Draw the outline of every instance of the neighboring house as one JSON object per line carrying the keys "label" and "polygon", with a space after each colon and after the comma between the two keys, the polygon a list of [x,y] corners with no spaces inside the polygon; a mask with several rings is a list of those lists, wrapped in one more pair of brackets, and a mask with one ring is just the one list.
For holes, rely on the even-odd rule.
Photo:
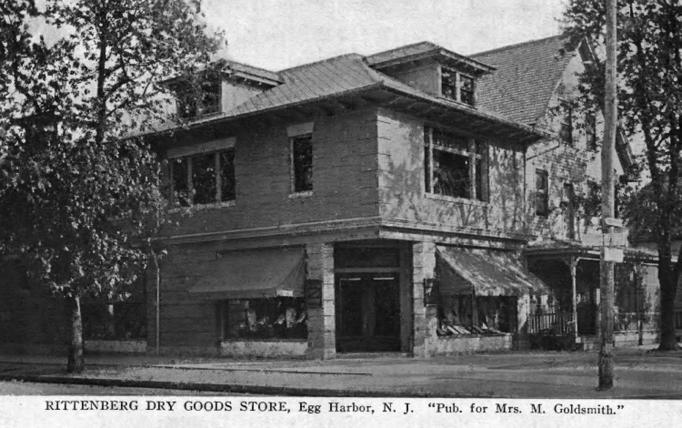
{"label": "neighboring house", "polygon": [[[599,276],[599,257],[602,237],[599,225],[600,208],[599,191],[601,180],[601,137],[603,133],[603,117],[599,111],[578,115],[576,109],[578,74],[595,63],[596,59],[588,45],[583,43],[571,50],[566,48],[561,38],[554,37],[501,48],[476,55],[472,58],[496,67],[497,71],[487,76],[480,85],[484,107],[494,109],[505,116],[534,127],[553,130],[558,138],[546,139],[531,146],[526,154],[526,178],[529,207],[529,229],[534,238],[524,250],[529,269],[544,280],[553,292],[535,300],[529,311],[528,334],[573,335],[576,342],[591,342],[598,332]],[[624,248],[624,262],[616,265],[615,321],[616,343],[654,341],[657,337],[658,284],[655,252],[642,248]],[[617,186],[628,179],[626,172],[632,163],[632,156],[626,140],[618,132],[616,146],[616,166]],[[627,247],[626,233],[615,243]]]}
{"label": "neighboring house", "polygon": [[[168,251],[158,271],[147,274],[147,348],[158,346],[162,351],[244,356],[305,356],[322,359],[349,352],[396,352],[421,356],[527,346],[536,334],[572,333],[567,328],[583,300],[587,306],[595,302],[593,222],[574,196],[584,193],[586,176],[599,182],[597,144],[599,118],[591,119],[593,132],[581,132],[578,118],[557,119],[555,107],[574,89],[575,73],[588,57],[585,48],[566,51],[560,38],[549,38],[466,57],[425,41],[368,56],[349,54],[276,72],[228,61],[223,74],[204,84],[200,99],[179,99],[177,115],[187,122],[147,136],[168,162],[168,189],[176,222],[163,231],[156,242]],[[634,262],[648,282],[650,267],[640,268],[641,253],[629,251],[626,262]],[[629,162],[626,142],[620,143],[618,172]]]}

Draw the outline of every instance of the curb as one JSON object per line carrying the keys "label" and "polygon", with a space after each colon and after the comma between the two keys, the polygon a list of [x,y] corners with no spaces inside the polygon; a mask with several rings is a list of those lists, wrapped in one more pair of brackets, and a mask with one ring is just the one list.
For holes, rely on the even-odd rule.
{"label": "curb", "polygon": [[[201,391],[246,394],[281,396],[335,397],[385,397],[408,398],[421,398],[434,397],[434,395],[423,392],[385,391],[376,391],[368,390],[362,391],[314,388],[297,388],[282,386],[248,385],[238,384],[192,383],[164,381],[144,381],[124,379],[72,377],[66,376],[26,375],[0,375],[0,381],[16,381],[57,384],[71,384],[95,386],[170,389],[190,391]],[[476,397],[458,395],[459,398]]]}
{"label": "curb", "polygon": [[[43,375],[0,375],[0,381],[17,381],[39,383],[86,385],[91,386],[166,389],[223,393],[248,394],[269,396],[316,397],[393,398],[492,398],[500,399],[513,398],[500,396],[475,394],[432,394],[424,391],[414,392],[401,391],[351,390],[312,388],[297,388],[282,386],[248,385],[238,384],[192,383],[164,381],[145,381],[125,379],[95,378]],[[602,397],[608,400],[631,400],[654,399],[659,400],[682,399],[682,393],[662,393],[658,394],[648,394],[618,397]],[[533,398],[523,398],[528,400]]]}

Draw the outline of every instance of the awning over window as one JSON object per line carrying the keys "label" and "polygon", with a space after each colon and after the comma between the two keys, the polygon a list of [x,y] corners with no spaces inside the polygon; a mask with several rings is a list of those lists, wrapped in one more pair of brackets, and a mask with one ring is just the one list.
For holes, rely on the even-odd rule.
{"label": "awning over window", "polygon": [[507,296],[522,295],[530,293],[537,294],[544,294],[548,292],[547,286],[538,278],[525,270],[519,261],[507,255],[493,252],[481,253],[475,253],[469,250],[444,247],[438,247],[437,256],[437,273],[439,280],[439,290],[442,295],[451,295],[472,294],[487,296]]}
{"label": "awning over window", "polygon": [[220,259],[203,264],[200,269],[202,273],[197,283],[188,291],[193,294],[208,295],[213,298],[230,299],[264,298],[273,297],[302,297],[305,277],[304,252],[302,248],[278,248],[225,253]]}

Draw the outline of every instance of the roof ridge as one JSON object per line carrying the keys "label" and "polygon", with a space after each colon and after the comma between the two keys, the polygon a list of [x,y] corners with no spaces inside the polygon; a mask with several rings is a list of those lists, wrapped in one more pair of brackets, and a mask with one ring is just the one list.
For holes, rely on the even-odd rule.
{"label": "roof ridge", "polygon": [[563,34],[559,34],[551,36],[545,37],[539,39],[529,40],[517,43],[499,47],[479,52],[473,53],[466,56],[473,57],[480,56],[514,48],[518,48],[523,46],[541,42],[557,38],[562,38],[567,37]]}
{"label": "roof ridge", "polygon": [[330,62],[336,60],[347,57],[355,57],[359,59],[363,59],[363,56],[357,53],[347,53],[323,59],[312,62],[306,63],[291,67],[280,70],[276,73],[281,73],[288,72],[317,65]]}
{"label": "roof ridge", "polygon": [[244,62],[232,60],[233,59],[224,59],[224,60],[228,65],[230,64],[234,64],[239,66],[243,66],[261,71],[263,71],[269,73],[276,74],[277,72],[263,67],[257,66],[252,65]]}
{"label": "roof ridge", "polygon": [[364,57],[370,57],[389,52],[412,47],[419,45],[425,44],[429,44],[435,48],[447,49],[438,44],[428,40],[424,40],[412,43],[388,49],[386,49],[366,55]]}

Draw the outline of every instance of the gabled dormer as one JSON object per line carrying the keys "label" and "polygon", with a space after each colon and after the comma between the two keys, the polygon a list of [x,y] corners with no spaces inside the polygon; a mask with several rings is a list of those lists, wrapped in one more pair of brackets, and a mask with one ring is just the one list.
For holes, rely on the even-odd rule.
{"label": "gabled dormer", "polygon": [[476,106],[476,82],[482,76],[493,71],[492,67],[429,42],[421,42],[416,44],[405,46],[368,56],[366,60],[371,67],[402,82],[433,95],[472,106]]}
{"label": "gabled dormer", "polygon": [[201,71],[195,76],[188,78],[179,77],[168,81],[176,95],[176,112],[179,118],[186,120],[191,120],[226,113],[250,98],[282,83],[279,75],[275,72],[232,61],[223,60],[212,65],[210,69]]}

